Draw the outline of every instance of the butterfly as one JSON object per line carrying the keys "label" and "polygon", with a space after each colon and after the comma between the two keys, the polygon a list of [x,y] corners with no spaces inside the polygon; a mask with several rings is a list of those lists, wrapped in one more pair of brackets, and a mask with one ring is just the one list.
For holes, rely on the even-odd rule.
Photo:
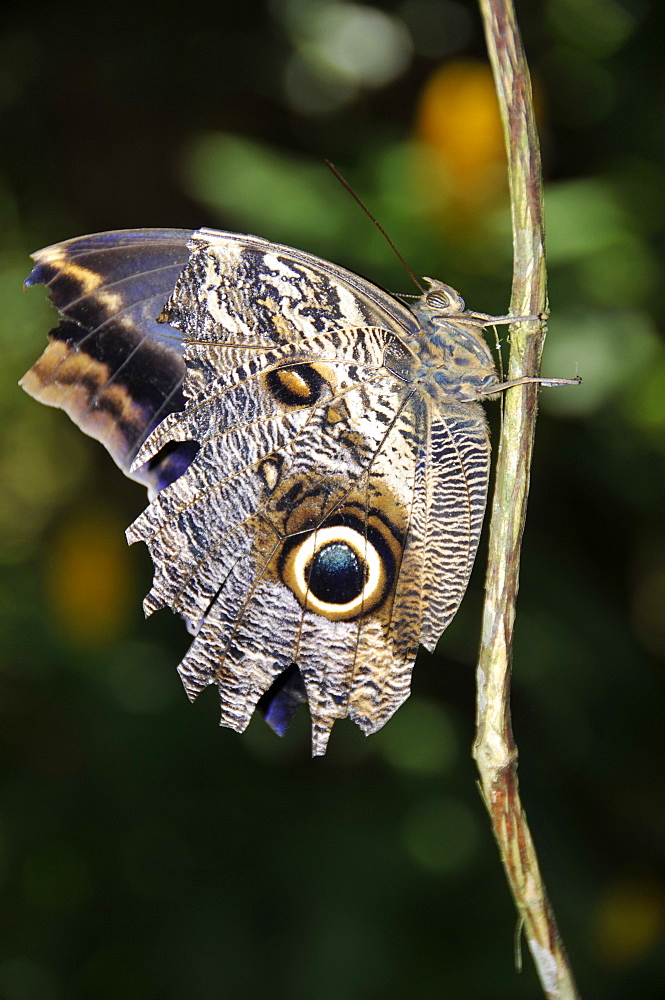
{"label": "butterfly", "polygon": [[257,706],[277,733],[284,733],[299,702],[307,701],[312,719],[312,754],[324,754],[333,722],[349,715],[366,734],[378,730],[407,698],[418,645],[432,650],[458,608],[471,573],[486,505],[490,447],[482,400],[502,387],[482,331],[487,325],[511,321],[468,310],[457,291],[429,278],[427,290],[408,307],[364,278],[324,259],[256,237],[207,229],[196,231],[147,229],[105,233],[71,240],[39,251],[26,285],[45,284],[62,317],[45,351],[21,382],[41,402],[64,409],[83,431],[102,442],[125,474],[147,485],[150,504],[127,530],[128,541],[147,543],[154,565],[153,585],[143,605],[147,615],[168,606],[185,619],[194,639],[178,670],[191,700],[213,683],[220,690],[221,724],[243,732]]}

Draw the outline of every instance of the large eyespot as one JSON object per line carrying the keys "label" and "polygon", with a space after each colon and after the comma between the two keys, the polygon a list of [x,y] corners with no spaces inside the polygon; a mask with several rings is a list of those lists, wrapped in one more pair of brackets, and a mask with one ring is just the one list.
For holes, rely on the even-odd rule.
{"label": "large eyespot", "polygon": [[[349,620],[375,609],[385,598],[392,588],[395,572],[395,556],[389,541],[381,531],[354,518],[351,525],[347,516],[344,523],[329,524],[288,540],[282,556],[280,572],[283,581],[292,591],[304,607],[331,620]],[[391,536],[393,548],[396,540]]]}
{"label": "large eyespot", "polygon": [[328,387],[327,382],[312,364],[304,363],[298,363],[293,365],[274,368],[266,373],[265,382],[270,393],[285,406],[296,407],[315,404],[323,397]]}

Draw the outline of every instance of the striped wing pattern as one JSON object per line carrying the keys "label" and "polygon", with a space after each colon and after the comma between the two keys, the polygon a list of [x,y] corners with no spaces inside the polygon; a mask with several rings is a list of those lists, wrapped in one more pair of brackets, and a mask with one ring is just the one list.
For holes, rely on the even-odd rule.
{"label": "striped wing pattern", "polygon": [[[159,413],[115,453],[130,476],[151,470],[154,499],[128,530],[128,540],[147,543],[155,566],[153,585],[144,603],[146,614],[167,606],[184,616],[195,638],[178,670],[191,699],[211,683],[219,688],[222,723],[242,732],[258,704],[269,697],[281,731],[300,698],[310,703],[313,753],[324,754],[333,722],[348,715],[368,734],[381,727],[407,697],[418,644],[432,648],[456,611],[467,584],[479,538],[487,490],[489,444],[484,414],[472,391],[475,380],[492,373],[491,361],[472,370],[455,347],[459,377],[439,374],[448,350],[427,337],[413,313],[369,282],[324,260],[253,237],[203,230],[191,236],[186,258],[165,290],[148,300],[147,268],[139,250],[125,277],[110,273],[93,287],[54,301],[71,314],[78,299],[93,296],[87,327],[72,350],[84,351],[106,323],[120,331],[123,320],[111,312],[101,321],[99,290],[129,281],[135,300],[144,295],[155,318],[143,324],[134,304],[129,353],[86,404],[89,415],[107,384],[118,385],[137,350],[165,351],[180,364],[179,407],[165,394]],[[67,244],[37,254],[38,268],[56,268],[56,278],[81,266],[99,275],[102,237],[92,237],[92,247]],[[62,378],[63,360],[42,381],[62,394],[45,401],[66,407],[85,430],[76,378]],[[158,464],[182,448],[179,475],[163,475]],[[151,268],[170,239],[152,233]],[[121,234],[122,251],[131,246],[132,234]],[[109,445],[109,428],[95,435]],[[96,256],[81,263],[78,251]]]}

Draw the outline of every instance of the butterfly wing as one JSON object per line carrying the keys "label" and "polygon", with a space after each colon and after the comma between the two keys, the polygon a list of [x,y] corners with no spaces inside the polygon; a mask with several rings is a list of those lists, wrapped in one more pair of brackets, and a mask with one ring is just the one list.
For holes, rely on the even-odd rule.
{"label": "butterfly wing", "polygon": [[[84,432],[102,442],[124,473],[148,485],[151,496],[183,472],[196,450],[189,441],[153,458],[150,465],[129,471],[144,440],[166,415],[183,408],[183,334],[218,338],[222,327],[229,342],[211,360],[217,367],[244,359],[251,350],[351,322],[373,324],[389,320],[406,330],[418,327],[408,310],[385,296],[378,288],[361,277],[314,256],[255,237],[216,231],[144,229],[109,232],[77,238],[37,251],[26,286],[44,284],[62,319],[49,335],[50,345],[20,382],[25,390],[43,403],[63,409]],[[284,269],[280,282],[260,271],[268,259]],[[170,297],[173,323],[167,321],[163,310]],[[275,308],[276,295],[286,313]],[[288,314],[288,302],[294,303],[295,313]]]}
{"label": "butterfly wing", "polygon": [[[154,583],[145,603],[147,613],[168,605],[185,617],[196,637],[179,669],[190,698],[213,682],[219,687],[223,723],[242,731],[260,701],[277,731],[284,729],[299,700],[308,699],[313,723],[313,751],[323,754],[333,720],[349,715],[368,733],[380,727],[408,695],[411,670],[419,642],[432,647],[456,610],[468,580],[485,504],[489,447],[484,417],[477,403],[443,402],[422,386],[422,362],[416,356],[420,325],[410,311],[363,278],[316,257],[251,236],[203,230],[102,234],[41,251],[29,283],[47,283],[64,318],[44,356],[28,375],[26,388],[44,401],[65,408],[82,428],[102,440],[124,470],[160,492],[128,531],[128,540],[148,543],[155,566]],[[167,468],[171,455],[179,459],[175,471]]]}
{"label": "butterfly wing", "polygon": [[[417,336],[419,327],[414,315],[402,304],[362,277],[321,258],[253,236],[204,229],[194,233],[190,242],[191,255],[177,282],[164,314],[172,325],[181,331],[192,354],[196,345],[201,346],[200,365],[207,359],[213,367],[212,378],[223,368],[237,366],[252,356],[281,345],[298,342],[345,328],[380,327],[399,332],[402,339],[409,340]],[[196,393],[195,369],[191,368],[185,391],[191,396]]]}
{"label": "butterfly wing", "polygon": [[[105,233],[74,239],[42,250],[34,255],[35,265],[25,285],[45,284],[62,317],[58,326],[49,334],[50,344],[21,382],[24,389],[43,403],[64,409],[84,432],[101,441],[127,476],[142,442],[169,412],[183,408],[182,382],[185,372],[181,332],[157,320],[189,256],[188,241],[192,232],[180,230],[137,230]],[[131,475],[155,491],[177,476],[187,465],[194,451],[190,443],[162,457],[151,466],[138,469]]]}
{"label": "butterfly wing", "polygon": [[243,730],[264,693],[287,675],[289,712],[294,707],[292,664],[297,664],[312,716],[314,753],[324,753],[332,721],[350,714],[367,733],[381,727],[408,695],[412,665],[421,639],[431,646],[452,616],[467,584],[485,502],[488,447],[484,415],[475,403],[444,415],[407,375],[417,364],[409,347],[418,330],[413,315],[373,285],[328,263],[263,241],[202,232],[194,237],[192,255],[165,310],[170,322],[181,329],[186,339],[186,410],[165,420],[138,457],[143,462],[170,442],[196,439],[201,448],[188,473],[162,493],[128,531],[129,540],[148,543],[157,570],[145,611],[170,605],[189,621],[196,637],[179,670],[191,698],[211,683],[219,686],[223,724]]}

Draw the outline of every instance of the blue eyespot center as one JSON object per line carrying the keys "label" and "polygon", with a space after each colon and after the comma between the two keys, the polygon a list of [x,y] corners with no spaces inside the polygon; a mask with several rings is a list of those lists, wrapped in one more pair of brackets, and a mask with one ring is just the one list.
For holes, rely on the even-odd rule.
{"label": "blue eyespot center", "polygon": [[309,590],[315,598],[323,602],[344,605],[358,597],[361,593],[365,584],[363,567],[357,555],[351,547],[343,542],[334,541],[322,547],[311,561],[307,574]]}

